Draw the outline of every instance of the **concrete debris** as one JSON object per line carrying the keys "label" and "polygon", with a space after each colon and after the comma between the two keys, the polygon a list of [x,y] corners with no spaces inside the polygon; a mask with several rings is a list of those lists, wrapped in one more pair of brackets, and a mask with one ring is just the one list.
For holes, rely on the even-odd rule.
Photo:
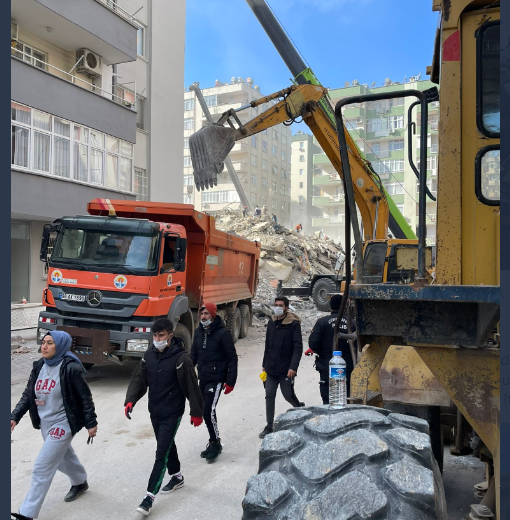
{"label": "concrete debris", "polygon": [[[255,315],[270,317],[276,292],[277,281],[281,281],[284,287],[302,287],[308,285],[311,277],[316,274],[333,273],[338,256],[343,247],[319,232],[309,235],[291,230],[274,223],[269,215],[243,217],[242,212],[226,209],[216,215],[216,228],[231,234],[261,243],[261,251],[259,267],[259,281],[256,298],[252,301]],[[311,299],[291,297],[291,305],[303,321],[302,326],[303,331],[311,329],[317,319],[326,314],[318,311]]]}

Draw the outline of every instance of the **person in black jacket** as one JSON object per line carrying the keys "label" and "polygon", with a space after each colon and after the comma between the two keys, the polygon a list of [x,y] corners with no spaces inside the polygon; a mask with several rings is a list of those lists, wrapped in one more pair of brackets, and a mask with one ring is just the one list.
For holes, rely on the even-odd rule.
{"label": "person in black jacket", "polygon": [[195,333],[192,344],[191,353],[193,364],[198,366],[198,377],[204,401],[204,419],[209,432],[209,442],[205,450],[199,455],[208,462],[213,462],[218,457],[222,450],[217,421],[216,408],[222,389],[225,389],[225,394],[232,392],[236,383],[237,375],[238,359],[231,334],[225,327],[222,319],[217,314],[217,306],[212,303],[205,303],[200,309],[200,324]]}
{"label": "person in black jacket", "polygon": [[[331,315],[320,318],[313,327],[312,332],[309,338],[309,348],[305,353],[306,356],[317,355],[315,365],[316,369],[320,374],[320,393],[324,404],[329,404],[329,362],[333,356],[333,342],[335,325],[342,300],[342,294],[332,296],[330,304],[331,308]],[[350,396],[350,379],[353,368],[353,361],[348,340],[339,338],[336,350],[341,351],[346,364],[346,376],[347,396]],[[347,314],[345,313],[342,319],[339,329],[340,333],[347,334],[348,330],[347,325]],[[354,324],[351,324],[351,330],[354,330]]]}
{"label": "person in black jacket", "polygon": [[267,326],[265,346],[262,369],[267,375],[265,383],[266,403],[266,413],[267,425],[259,435],[260,439],[273,432],[273,422],[274,418],[276,393],[279,385],[285,399],[294,407],[305,406],[295,395],[293,387],[303,349],[300,321],[300,317],[289,311],[289,300],[285,297],[276,297],[273,310],[275,314]]}
{"label": "person in black jacket", "polygon": [[189,399],[191,422],[196,428],[202,423],[203,403],[195,371],[190,356],[185,352],[182,340],[173,335],[173,323],[164,317],[155,321],[152,327],[153,345],[145,353],[141,361],[137,366],[132,376],[127,390],[125,404],[125,415],[129,419],[134,406],[145,394],[149,389],[148,406],[151,420],[157,442],[156,459],[148,483],[146,494],[137,510],[146,516],[150,513],[156,495],[160,489],[167,469],[171,479],[161,491],[163,495],[183,487],[184,479],[180,471],[180,463],[175,442],[175,437],[185,410],[185,399]]}
{"label": "person in black jacket", "polygon": [[22,520],[37,518],[56,471],[59,470],[70,478],[71,488],[64,499],[67,503],[75,500],[88,489],[87,474],[71,445],[73,438],[83,427],[87,428],[90,439],[97,435],[97,420],[91,393],[84,376],[85,370],[77,356],[70,352],[73,338],[65,331],[51,331],[43,339],[41,345],[41,359],[34,362],[28,383],[19,402],[11,414],[11,433],[28,410],[34,429],[40,429],[44,440],[44,444],[34,464],[31,487],[18,513],[10,513],[13,517]]}

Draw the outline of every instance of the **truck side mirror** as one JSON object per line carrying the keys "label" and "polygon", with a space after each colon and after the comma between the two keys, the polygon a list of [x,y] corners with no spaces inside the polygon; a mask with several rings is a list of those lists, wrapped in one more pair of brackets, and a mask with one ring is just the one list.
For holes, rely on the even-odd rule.
{"label": "truck side mirror", "polygon": [[176,272],[185,272],[185,264],[187,244],[187,240],[183,238],[177,238],[176,243],[175,257],[174,264],[174,268]]}
{"label": "truck side mirror", "polygon": [[43,232],[41,245],[40,252],[40,259],[43,263],[47,261],[47,253],[52,225],[50,224],[45,224],[43,228]]}

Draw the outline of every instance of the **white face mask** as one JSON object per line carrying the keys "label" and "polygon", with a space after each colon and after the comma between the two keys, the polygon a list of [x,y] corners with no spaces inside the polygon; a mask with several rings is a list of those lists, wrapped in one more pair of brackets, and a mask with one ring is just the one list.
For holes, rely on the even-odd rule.
{"label": "white face mask", "polygon": [[153,345],[160,351],[164,350],[164,349],[168,344],[169,339],[164,339],[166,340],[157,341],[153,341]]}
{"label": "white face mask", "polygon": [[275,307],[274,306],[273,311],[276,316],[281,316],[283,315],[285,311],[284,308],[279,307]]}
{"label": "white face mask", "polygon": [[202,321],[201,323],[203,327],[207,327],[213,322],[211,321],[213,320],[209,319],[205,321]]}

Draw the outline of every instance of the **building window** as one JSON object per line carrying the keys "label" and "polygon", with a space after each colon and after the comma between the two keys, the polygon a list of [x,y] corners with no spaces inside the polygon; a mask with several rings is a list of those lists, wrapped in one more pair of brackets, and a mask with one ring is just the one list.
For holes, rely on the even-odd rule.
{"label": "building window", "polygon": [[266,203],[266,196],[262,196],[261,199],[262,206],[263,205],[267,204]]}
{"label": "building window", "polygon": [[377,173],[383,173],[388,171],[393,172],[403,172],[404,170],[404,160],[400,159],[402,160],[388,160],[382,161],[383,168],[382,171]]}
{"label": "building window", "polygon": [[380,143],[376,142],[378,143],[373,143],[371,146],[372,153],[376,154],[376,155],[380,153]]}
{"label": "building window", "polygon": [[287,144],[287,138],[282,132],[282,144],[285,145]]}
{"label": "building window", "polygon": [[277,191],[277,185],[276,181],[272,181],[272,191],[275,192]]}
{"label": "building window", "polygon": [[403,150],[404,148],[404,139],[400,140],[389,141],[388,146],[389,150]]}
{"label": "building window", "polygon": [[266,160],[262,159],[262,170],[267,171],[268,167],[267,162]]}
{"label": "building window", "polygon": [[277,207],[277,201],[276,199],[272,199],[272,209],[276,209]]}
{"label": "building window", "polygon": [[303,189],[302,188],[304,187],[304,183],[302,182],[299,183],[299,188]]}
{"label": "building window", "polygon": [[218,203],[239,202],[239,197],[236,191],[204,191],[202,194],[202,202],[207,203]]}
{"label": "building window", "polygon": [[189,149],[189,137],[185,137],[184,140],[184,149]]}
{"label": "building window", "polygon": [[208,96],[204,96],[204,98],[206,106],[210,107],[217,106],[218,102],[217,99],[217,95],[210,95]]}
{"label": "building window", "polygon": [[305,158],[304,155],[300,155],[299,157],[299,161],[301,162],[305,162]]}
{"label": "building window", "polygon": [[277,131],[273,129],[273,139],[278,139],[279,135],[278,137],[278,133]]}
{"label": "building window", "polygon": [[390,116],[388,119],[388,129],[391,130],[401,129],[404,128],[404,116],[402,115],[396,115],[394,116]]}
{"label": "building window", "polygon": [[272,154],[275,158],[277,155],[277,147],[273,145],[272,148]]}
{"label": "building window", "polygon": [[304,148],[304,142],[300,142],[299,144],[299,148]]}
{"label": "building window", "polygon": [[194,118],[185,118],[184,121],[184,130],[194,130]]}
{"label": "building window", "polygon": [[191,157],[189,156],[184,156],[184,167],[191,167],[192,165]]}
{"label": "building window", "polygon": [[300,176],[304,174],[304,169],[299,169],[299,174]]}
{"label": "building window", "polygon": [[384,186],[389,196],[390,195],[397,195],[404,194],[404,188],[401,183],[394,182],[392,183],[385,183]]}
{"label": "building window", "polygon": [[257,165],[257,156],[253,154],[251,156],[251,165],[256,167]]}
{"label": "building window", "polygon": [[144,57],[145,30],[143,26],[138,25],[137,36],[137,54],[142,57]]}
{"label": "building window", "polygon": [[286,161],[286,154],[285,150],[282,150],[281,154],[282,160],[282,161]]}
{"label": "building window", "polygon": [[404,204],[396,204],[396,206],[400,213],[403,214],[404,210]]}
{"label": "building window", "polygon": [[262,141],[262,147],[263,151],[267,153],[267,142],[263,140]]}
{"label": "building window", "polygon": [[23,61],[41,69],[46,70],[47,55],[43,52],[34,48],[30,45],[28,45],[22,42],[17,42],[11,49],[11,54]]}
{"label": "building window", "polygon": [[284,212],[285,212],[285,202],[282,202],[281,205],[281,211]]}
{"label": "building window", "polygon": [[257,202],[257,197],[255,193],[252,193],[251,196],[251,202],[252,204],[256,204]]}
{"label": "building window", "polygon": [[274,165],[272,165],[272,171],[273,175],[278,175],[278,170],[276,166]]}
{"label": "building window", "polygon": [[285,185],[281,185],[281,189],[280,191],[282,195],[285,195],[286,193],[286,187]]}
{"label": "building window", "polygon": [[257,147],[257,138],[256,136],[252,136],[251,139],[252,147]]}
{"label": "building window", "polygon": [[262,180],[262,188],[267,189],[268,185],[268,182],[266,177],[263,177]]}
{"label": "building window", "polygon": [[111,188],[132,192],[133,178],[133,145],[97,131],[11,101],[12,136],[11,141],[11,164],[16,167],[82,182],[104,185]]}
{"label": "building window", "polygon": [[195,176],[187,174],[189,175],[184,175],[184,186],[193,185],[194,183],[194,177]]}
{"label": "building window", "polygon": [[257,175],[255,174],[251,174],[251,185],[256,186],[257,186]]}
{"label": "building window", "polygon": [[282,178],[287,179],[288,177],[288,175],[287,170],[283,169],[282,170]]}
{"label": "building window", "polygon": [[147,201],[149,200],[148,181],[147,171],[145,169],[134,167],[134,190],[137,196],[135,200]]}
{"label": "building window", "polygon": [[191,98],[192,99],[185,99],[184,102],[184,111],[189,111],[194,110],[194,104],[195,100]]}
{"label": "building window", "polygon": [[405,100],[402,96],[402,98],[393,98],[389,100],[389,104],[390,108],[393,107],[399,106],[403,106],[405,102]]}
{"label": "building window", "polygon": [[305,201],[304,196],[300,195],[298,201],[299,199],[299,204],[304,204]]}

